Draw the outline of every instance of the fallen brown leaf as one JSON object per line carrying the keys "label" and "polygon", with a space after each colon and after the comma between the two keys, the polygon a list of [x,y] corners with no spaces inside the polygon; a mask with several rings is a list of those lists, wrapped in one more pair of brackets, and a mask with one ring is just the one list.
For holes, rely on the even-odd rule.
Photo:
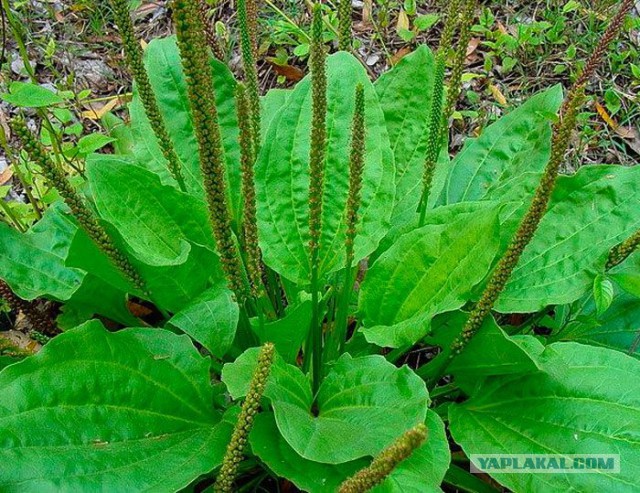
{"label": "fallen brown leaf", "polygon": [[282,65],[275,63],[274,59],[268,57],[267,60],[271,65],[276,73],[277,74],[285,77],[287,80],[295,82],[300,81],[304,76],[304,72],[299,68],[294,66],[288,65]]}
{"label": "fallen brown leaf", "polygon": [[410,47],[402,47],[394,54],[391,57],[389,61],[390,65],[395,66],[401,59],[412,51]]}

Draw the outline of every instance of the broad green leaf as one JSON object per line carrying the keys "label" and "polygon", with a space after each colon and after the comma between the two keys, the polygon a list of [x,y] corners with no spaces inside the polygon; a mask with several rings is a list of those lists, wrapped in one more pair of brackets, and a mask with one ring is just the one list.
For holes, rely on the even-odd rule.
{"label": "broad green leaf", "polygon": [[0,471],[0,490],[10,492],[23,492],[120,490],[125,484],[127,491],[173,492],[186,486],[199,476],[212,470],[221,462],[232,428],[212,407],[213,392],[209,384],[209,362],[197,352],[188,338],[158,329],[129,329],[115,333],[107,332],[99,322],[92,322],[57,337],[48,343],[40,353],[2,371],[0,378],[2,401],[0,420],[3,438],[0,447],[1,463],[12,465]]}
{"label": "broad green leaf", "polygon": [[112,155],[93,155],[88,160],[87,171],[93,199],[101,217],[115,227],[140,261],[153,266],[176,265],[184,263],[189,253],[191,243],[214,250],[213,234],[210,226],[206,205],[199,200],[170,186],[162,185],[158,177],[149,171],[133,163],[129,159],[116,157]]}
{"label": "broad green leaf", "polygon": [[83,136],[78,142],[77,148],[80,153],[84,155],[87,155],[96,151],[100,149],[110,143],[114,142],[116,139],[108,136],[96,133],[94,133],[89,135]]}
{"label": "broad green leaf", "polygon": [[[493,318],[489,317],[476,335],[469,343],[463,352],[454,358],[447,371],[455,376],[456,384],[468,392],[485,378],[492,376],[525,373],[537,370],[536,356],[544,349],[541,343],[531,336],[509,336],[499,327]],[[532,354],[530,348],[536,347],[536,351]]]}
{"label": "broad green leaf", "polygon": [[640,298],[617,289],[611,306],[603,314],[597,315],[593,296],[589,295],[586,299],[575,303],[577,310],[572,319],[562,328],[554,332],[550,338],[551,341],[573,341],[596,346],[600,346],[624,352],[640,359]]}
{"label": "broad green leaf", "polygon": [[107,283],[101,279],[91,274],[87,274],[84,278],[80,287],[64,304],[61,309],[61,313],[56,320],[58,326],[64,330],[73,328],[89,320],[98,315],[127,326],[139,325],[141,323],[128,311],[126,292],[119,289]]}
{"label": "broad green leaf", "polygon": [[[381,75],[374,85],[380,101],[380,105],[383,110],[396,165],[396,192],[392,222],[394,227],[409,221],[416,213],[422,193],[422,181],[430,116],[428,110],[431,106],[433,94],[433,77],[435,66],[434,55],[426,45],[421,45],[412,53],[404,57],[389,71]],[[439,196],[448,170],[448,155],[446,145],[440,157],[430,199],[431,204]]]}
{"label": "broad green leaf", "polygon": [[616,266],[609,271],[609,277],[615,281],[615,283],[628,293],[632,294],[639,298],[640,298],[640,250],[636,250],[633,254],[628,257],[624,262]]}
{"label": "broad green leaf", "polygon": [[[435,315],[460,308],[469,299],[473,288],[485,278],[497,252],[499,244],[498,210],[488,205],[480,207],[474,212],[447,223],[428,224],[401,237],[391,248],[381,255],[368,272],[362,287],[359,302],[359,310],[362,315],[364,327],[363,332],[368,341],[381,346],[396,347],[413,344],[427,334],[430,321]],[[433,217],[442,218],[447,216],[435,213]]]}
{"label": "broad green leaf", "polygon": [[540,175],[550,156],[551,136],[551,125],[562,102],[563,95],[561,86],[557,85],[550,89],[534,96],[520,107],[512,111],[484,130],[479,138],[472,140],[453,160],[444,193],[446,203],[487,199],[492,200],[508,198],[512,201],[520,201],[527,197],[531,197],[538,183]]}
{"label": "broad green leaf", "polygon": [[455,385],[468,394],[473,395],[478,386],[488,377],[529,372],[538,369],[537,356],[544,350],[544,346],[534,337],[522,335],[509,336],[497,324],[493,317],[487,317],[480,329],[467,345],[464,351],[458,354],[452,354],[451,344],[461,333],[469,314],[461,311],[456,311],[436,317],[432,325],[432,332],[422,341],[425,345],[441,348],[436,357],[418,369],[418,374],[429,382],[439,379],[443,370],[454,376]]}
{"label": "broad green leaf", "polygon": [[640,362],[618,352],[574,343],[557,343],[547,347],[539,359],[545,370],[519,376],[498,377],[492,380],[471,399],[464,403],[451,406],[449,412],[451,433],[467,454],[620,454],[620,473],[600,472],[596,474],[527,474],[491,473],[492,477],[512,491],[634,491],[640,471],[640,456],[637,452],[640,446]]}
{"label": "broad green leaf", "polygon": [[191,303],[170,319],[169,323],[180,329],[197,341],[218,358],[222,358],[231,346],[235,335],[239,317],[239,308],[234,299],[233,294],[225,285],[223,280],[203,293]]}
{"label": "broad green leaf", "polygon": [[451,456],[444,425],[437,413],[432,410],[428,410],[425,423],[428,430],[427,440],[421,447],[414,451],[410,457],[398,465],[387,479],[380,485],[372,489],[371,493],[419,493],[442,492],[440,486],[449,465]]}
{"label": "broad green leaf", "polygon": [[[310,493],[334,493],[344,480],[368,465],[370,461],[361,459],[341,464],[325,464],[304,459],[282,438],[272,413],[258,415],[250,438],[250,442],[253,452],[276,474],[291,481],[299,488]],[[443,423],[434,411],[428,410],[426,421],[428,431],[427,443],[412,453],[411,457],[400,463],[383,483],[371,490],[374,493],[409,493],[438,492],[442,491],[439,487],[449,464],[450,453]]]}
{"label": "broad green leaf", "polygon": [[640,168],[616,166],[587,166],[571,177],[559,177],[548,211],[543,218],[533,240],[527,247],[495,307],[499,312],[535,312],[550,304],[567,304],[578,299],[591,288],[593,280],[597,274],[603,271],[610,249],[640,228],[640,216],[636,213],[640,208],[640,189],[637,185],[640,178]]}
{"label": "broad green leaf", "polygon": [[[346,353],[338,360],[321,385],[314,403],[309,381],[298,368],[287,364],[278,356],[274,364],[264,394],[271,402],[280,433],[291,447],[305,459],[328,464],[339,464],[370,455],[375,455],[400,434],[425,419],[429,398],[423,381],[407,367],[397,368],[380,356],[367,356],[354,359]],[[258,348],[254,348],[247,351],[233,363],[224,366],[222,377],[234,399],[248,391],[248,383],[256,365]]]}
{"label": "broad green leaf", "polygon": [[257,416],[250,438],[251,449],[272,471],[280,477],[286,478],[302,490],[309,493],[335,493],[343,480],[354,474],[360,469],[369,465],[365,459],[360,459],[340,464],[326,464],[309,460],[302,457],[285,441],[278,429],[273,413],[263,413]]}
{"label": "broad green leaf", "polygon": [[[188,191],[200,198],[204,197],[203,186],[199,162],[199,152],[187,95],[187,87],[175,38],[174,36],[162,39],[156,39],[150,42],[145,52],[145,61],[150,81],[166,126],[182,164],[182,170]],[[227,177],[230,185],[229,196],[234,218],[240,213],[240,179],[237,119],[234,97],[236,82],[226,65],[212,58],[211,64],[214,81],[215,96],[226,161]],[[136,152],[139,161],[161,175],[164,183],[174,183],[169,174],[163,156],[136,92],[131,107],[132,130],[137,143]]]}
{"label": "broad green leaf", "polygon": [[9,93],[5,93],[0,96],[3,100],[17,107],[25,107],[36,108],[50,106],[64,102],[63,98],[58,95],[49,89],[33,83],[16,82],[12,82],[9,88]]}
{"label": "broad green leaf", "polygon": [[292,91],[288,89],[273,88],[269,90],[261,99],[261,137],[264,144],[264,142],[270,125],[277,113],[285,104]]}
{"label": "broad green leaf", "polygon": [[23,299],[30,300],[43,296],[63,301],[69,299],[80,286],[85,275],[82,270],[65,267],[65,260],[68,253],[75,228],[71,222],[66,219],[62,204],[48,208],[43,218],[26,233],[21,233],[5,224],[0,222],[0,278],[6,281],[17,295]]}
{"label": "broad green leaf", "polygon": [[261,344],[268,342],[272,342],[275,346],[278,352],[287,363],[295,363],[301,347],[308,333],[311,321],[312,310],[311,299],[308,297],[293,307],[288,309],[284,317],[274,321],[264,323],[262,326],[257,318],[251,320],[252,329],[257,336]]}
{"label": "broad green leaf", "polygon": [[608,309],[613,300],[614,291],[614,287],[611,281],[601,274],[600,274],[595,277],[593,287],[593,293],[598,316]]}
{"label": "broad green leaf", "polygon": [[101,123],[108,132],[109,136],[114,138],[113,145],[116,155],[132,154],[135,144],[130,125],[126,124],[122,119],[116,116],[112,112],[107,112],[101,119]]}
{"label": "broad green leaf", "polygon": [[[328,88],[327,145],[322,233],[320,244],[320,274],[324,275],[344,267],[345,257],[345,207],[348,191],[349,174],[348,170],[351,120],[353,115],[356,84],[361,83],[365,88],[366,111],[366,152],[358,234],[355,244],[355,261],[360,260],[372,252],[388,229],[394,190],[394,163],[383,115],[375,92],[362,65],[352,56],[343,51],[330,56],[327,61]],[[311,114],[311,97],[310,78],[306,77],[295,88],[272,121],[256,167],[256,182],[260,236],[265,263],[287,279],[302,284],[308,282],[310,273],[308,255],[309,233],[308,229],[309,149]]]}

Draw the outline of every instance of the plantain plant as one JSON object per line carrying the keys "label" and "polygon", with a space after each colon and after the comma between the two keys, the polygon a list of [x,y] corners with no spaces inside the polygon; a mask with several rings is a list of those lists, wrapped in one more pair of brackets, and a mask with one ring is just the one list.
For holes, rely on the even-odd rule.
{"label": "plantain plant", "polygon": [[[113,1],[136,86],[129,112],[134,145],[127,153],[89,155],[83,184],[73,186],[18,117],[13,126],[23,148],[61,197],[27,233],[0,222],[0,293],[26,313],[36,297],[61,303],[55,324],[34,314],[31,321],[54,336],[36,355],[5,354],[0,379],[0,491],[242,491],[375,492],[440,491],[444,484],[461,491],[498,491],[497,484],[514,491],[632,491],[640,473],[640,365],[636,332],[640,313],[640,168],[590,164],[571,174],[559,174],[588,84],[634,2],[624,0],[572,88],[551,87],[502,117],[450,158],[447,143],[448,122],[459,95],[463,63],[475,1],[452,1],[437,52],[421,45],[373,83],[350,49],[350,3],[339,2],[340,50],[329,55],[322,41],[322,9],[314,5],[309,74],[291,90],[271,90],[261,97],[256,60],[256,1],[238,1],[244,83],[210,52],[199,2],[175,0],[172,5],[177,36],[150,41],[142,57],[129,18],[126,1]],[[621,471],[590,474],[490,472],[493,483],[466,472],[472,454],[544,454],[618,454]],[[445,93],[446,63],[453,64]]]}

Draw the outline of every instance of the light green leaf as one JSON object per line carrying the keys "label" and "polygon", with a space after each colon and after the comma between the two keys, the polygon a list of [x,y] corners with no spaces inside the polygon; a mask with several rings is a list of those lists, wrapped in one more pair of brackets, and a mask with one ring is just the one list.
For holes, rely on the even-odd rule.
{"label": "light green leaf", "polygon": [[[469,300],[473,288],[484,279],[490,268],[499,246],[498,210],[489,204],[479,204],[477,210],[450,222],[429,224],[403,236],[373,264],[363,282],[358,306],[365,326],[363,332],[368,341],[381,346],[396,347],[413,344],[427,333],[430,320],[437,314],[457,309]],[[443,218],[448,216],[434,212],[434,218]]]}
{"label": "light green leaf", "polygon": [[285,104],[292,91],[288,89],[273,88],[269,90],[261,99],[261,136],[263,144],[264,144],[269,127],[277,113]]}
{"label": "light green leaf", "polygon": [[89,158],[87,165],[87,174],[96,206],[102,218],[113,225],[131,248],[138,259],[149,265],[159,266],[168,265],[178,265],[184,263],[189,252],[191,243],[214,250],[213,234],[209,223],[206,205],[199,200],[170,186],[162,185],[156,175],[124,158],[111,155],[94,155]]}
{"label": "light green leaf", "polygon": [[36,492],[108,490],[117,491],[125,485],[128,491],[172,492],[187,486],[192,480],[220,465],[233,425],[220,419],[220,415],[212,409],[213,392],[209,384],[209,362],[200,356],[187,337],[156,329],[129,329],[115,333],[107,332],[99,322],[92,322],[57,337],[47,344],[40,353],[0,372],[0,388],[3,396],[0,411],[3,435],[0,451],[1,462],[12,466],[0,471],[0,490],[8,492]]}
{"label": "light green leaf", "polygon": [[5,93],[0,96],[3,100],[17,107],[27,107],[36,108],[49,106],[57,104],[63,103],[64,99],[50,90],[46,88],[33,83],[16,82],[12,82],[9,88],[9,93]]}
{"label": "light green leaf", "polygon": [[[151,85],[156,97],[169,134],[174,144],[176,152],[182,162],[182,170],[188,191],[200,198],[204,198],[203,185],[199,162],[199,152],[187,95],[187,87],[175,38],[175,36],[162,39],[156,39],[150,42],[145,52],[145,61]],[[233,217],[237,219],[240,209],[240,179],[237,119],[235,104],[235,90],[236,82],[227,66],[223,63],[212,58],[211,64],[214,81],[215,97],[225,153],[227,176],[230,185],[229,198]],[[131,108],[132,131],[137,143],[135,152],[139,162],[144,164],[163,178],[163,183],[175,183],[169,175],[163,155],[158,145],[137,93],[135,93]]]}
{"label": "light green leaf", "polygon": [[44,296],[63,301],[69,299],[80,286],[85,275],[82,270],[65,267],[65,262],[76,227],[64,216],[62,203],[48,209],[43,218],[26,233],[21,233],[5,224],[0,222],[0,278],[6,281],[19,297],[29,300]]}
{"label": "light green leaf", "polygon": [[[362,83],[365,89],[366,111],[366,150],[360,215],[361,219],[355,244],[355,261],[360,260],[373,251],[387,231],[391,212],[389,207],[394,193],[394,165],[383,115],[374,90],[363,67],[357,59],[343,51],[330,56],[327,61],[328,86],[327,91],[328,103],[327,128],[328,138],[325,177],[322,235],[320,242],[320,275],[326,274],[344,267],[345,257],[344,245],[346,224],[345,207],[348,191],[349,174],[348,169],[351,120],[353,115],[356,83]],[[308,255],[309,233],[308,215],[309,205],[309,140],[311,116],[311,97],[310,78],[306,77],[295,88],[271,124],[256,167],[256,182],[260,236],[265,263],[287,279],[303,284],[308,282],[310,273]]]}
{"label": "light green leaf", "polygon": [[115,138],[100,134],[94,133],[89,135],[83,136],[78,142],[77,150],[82,154],[87,155],[96,151],[100,149],[110,143],[115,141]]}
{"label": "light green leaf", "polygon": [[224,280],[202,294],[170,319],[169,323],[180,329],[201,344],[215,356],[219,358],[223,357],[231,346],[235,335],[239,316],[239,308],[234,299],[233,294],[225,285]]}
{"label": "light green leaf", "polygon": [[540,357],[540,362],[546,370],[520,376],[495,377],[471,399],[464,403],[451,405],[449,412],[451,433],[467,454],[620,454],[620,473],[601,472],[596,474],[529,474],[491,473],[492,477],[512,491],[634,491],[640,471],[640,456],[637,452],[640,446],[640,362],[619,352],[572,343],[557,343],[548,347]]}
{"label": "light green leaf", "polygon": [[250,438],[251,449],[272,471],[280,477],[286,478],[302,490],[309,493],[335,493],[343,480],[354,474],[360,469],[368,465],[366,459],[360,459],[340,464],[326,464],[309,460],[302,457],[285,441],[278,429],[273,413],[263,413],[257,416]]}
{"label": "light green leaf", "polygon": [[595,277],[593,285],[593,290],[594,300],[596,304],[596,311],[599,316],[608,309],[613,301],[614,289],[612,282],[603,275],[600,274]]}
{"label": "light green leaf", "polygon": [[288,309],[284,317],[280,319],[270,322],[266,322],[262,326],[256,318],[251,320],[252,329],[259,339],[261,344],[268,342],[272,342],[275,346],[278,352],[287,363],[295,363],[301,347],[306,338],[311,323],[312,307],[310,297],[308,297],[293,307]]}
{"label": "light green leaf", "polygon": [[479,138],[470,141],[457,155],[452,163],[444,194],[446,203],[452,203],[487,199],[519,202],[526,198],[530,199],[538,183],[540,175],[550,156],[551,136],[551,124],[562,101],[563,96],[561,86],[557,85],[534,96],[521,106],[506,115],[484,130]]}
{"label": "light green leaf", "polygon": [[469,394],[485,378],[497,375],[505,375],[532,372],[538,369],[536,358],[545,348],[533,336],[509,336],[500,328],[492,317],[488,317],[478,333],[469,343],[463,352],[454,358],[446,372],[455,376],[456,384]]}
{"label": "light green leaf", "polygon": [[[424,420],[429,402],[429,398],[423,381],[407,367],[397,368],[380,356],[367,356],[354,359],[346,353],[338,360],[321,385],[314,404],[309,381],[298,368],[287,364],[279,357],[274,362],[264,395],[270,399],[280,433],[294,450],[305,459],[330,464],[339,464],[378,453],[400,434]],[[233,363],[224,366],[222,377],[234,399],[247,393],[250,377],[255,369],[259,347],[247,351]],[[312,414],[312,406],[318,411]]]}
{"label": "light green leaf", "polygon": [[504,290],[494,307],[502,313],[515,312],[535,312],[550,304],[561,304],[570,303],[578,299],[591,288],[595,276],[603,271],[610,249],[640,228],[640,189],[637,185],[640,178],[640,167],[604,166],[587,166],[571,177],[559,177],[548,211],[542,220],[533,240],[527,247]]}
{"label": "light green leaf", "polygon": [[[273,414],[269,413],[257,417],[250,439],[252,450],[274,473],[291,481],[299,488],[310,493],[334,493],[343,481],[368,465],[370,461],[361,459],[341,464],[325,464],[304,459],[281,437]],[[450,453],[443,423],[434,411],[428,410],[426,421],[428,431],[428,441],[413,453],[409,458],[399,464],[385,481],[373,489],[371,493],[422,493],[442,491],[439,487],[449,464]]]}
{"label": "light green leaf", "polygon": [[[392,222],[394,228],[409,221],[416,214],[422,193],[422,182],[429,124],[429,115],[433,94],[434,55],[426,45],[421,45],[412,53],[402,58],[394,68],[381,75],[374,85],[385,117],[396,165],[396,192]],[[448,154],[445,146],[439,160],[432,192],[430,196],[430,205],[439,196],[447,172]]]}

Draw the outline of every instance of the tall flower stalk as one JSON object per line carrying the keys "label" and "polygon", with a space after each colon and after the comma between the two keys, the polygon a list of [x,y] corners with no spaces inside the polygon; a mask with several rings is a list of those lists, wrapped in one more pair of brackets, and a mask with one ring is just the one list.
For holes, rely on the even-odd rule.
{"label": "tall flower stalk", "polygon": [[429,195],[431,188],[436,165],[441,146],[444,96],[444,78],[447,55],[452,42],[454,33],[459,20],[459,10],[462,0],[452,0],[449,4],[447,15],[435,57],[434,79],[431,106],[429,110],[429,121],[427,137],[427,144],[422,183],[422,191],[419,209],[420,216],[419,224],[421,227],[424,223]]}
{"label": "tall flower stalk", "polygon": [[351,0],[339,0],[338,9],[338,46],[340,51],[348,51],[351,49],[351,45],[352,9]]}
{"label": "tall flower stalk", "polygon": [[206,0],[196,0],[199,14],[205,30],[205,34],[207,42],[215,58],[221,61],[225,61],[225,53],[223,47],[215,33],[212,23],[209,17],[209,12],[210,10]]}
{"label": "tall flower stalk", "polygon": [[142,49],[135,35],[133,25],[129,11],[129,0],[111,0],[116,21],[121,33],[122,41],[128,66],[135,81],[144,109],[161,150],[166,160],[169,171],[178,184],[182,191],[186,191],[184,180],[182,174],[182,164],[176,152],[172,141],[167,130],[164,119],[161,113],[144,65]]}
{"label": "tall flower stalk", "polygon": [[309,369],[309,360],[312,359],[312,370],[314,389],[318,389],[321,378],[322,350],[322,323],[319,312],[319,254],[322,224],[323,195],[327,133],[326,129],[327,97],[326,53],[322,41],[322,16],[320,4],[316,3],[313,9],[312,34],[310,56],[312,103],[312,118],[310,144],[309,169],[310,178],[309,193],[309,228],[310,240],[309,244],[310,258],[312,306],[312,319],[306,348],[305,361],[305,369]]}
{"label": "tall flower stalk", "polygon": [[236,491],[233,487],[239,465],[243,458],[249,434],[252,428],[256,416],[260,408],[260,402],[263,396],[275,354],[274,344],[266,343],[262,348],[258,357],[258,361],[245,400],[242,405],[240,413],[225,454],[214,488],[215,493],[229,493]]}
{"label": "tall flower stalk", "polygon": [[351,477],[344,481],[337,491],[340,493],[364,493],[369,491],[384,481],[402,461],[406,460],[413,452],[423,444],[427,437],[428,430],[424,424],[420,424],[406,432],[390,446],[382,451],[373,461],[371,465],[361,470]]}
{"label": "tall flower stalk", "polygon": [[116,246],[95,215],[70,183],[64,171],[51,161],[46,151],[41,144],[28,129],[22,118],[14,118],[11,122],[12,129],[21,142],[30,159],[38,165],[49,185],[55,188],[63,199],[80,225],[97,246],[132,284],[136,289],[145,292],[145,285],[139,273],[129,260]]}
{"label": "tall flower stalk", "polygon": [[193,118],[200,156],[200,163],[212,227],[221,261],[229,286],[240,302],[244,301],[247,295],[239,253],[232,234],[230,214],[227,203],[225,167],[225,158],[215,101],[213,79],[209,62],[209,58],[203,26],[195,3],[189,0],[175,0],[173,12],[182,64],[186,76],[190,108]]}
{"label": "tall flower stalk", "polygon": [[249,105],[252,134],[253,146],[255,154],[254,159],[259,150],[261,137],[260,132],[261,125],[259,84],[257,66],[257,0],[238,0],[238,17],[240,33],[240,41],[244,72],[246,82]]}
{"label": "tall flower stalk", "polygon": [[461,80],[464,68],[464,64],[471,35],[471,28],[473,21],[473,16],[476,5],[476,0],[465,0],[461,8],[458,34],[452,64],[451,73],[449,77],[447,96],[443,112],[443,119],[440,132],[440,143],[446,134],[448,127],[448,120],[452,115],[462,87]]}
{"label": "tall flower stalk", "polygon": [[354,245],[357,233],[358,216],[361,200],[362,181],[364,166],[365,144],[366,137],[365,130],[365,98],[363,85],[358,83],[355,93],[355,104],[352,124],[349,169],[349,189],[346,207],[346,237],[345,241],[346,257],[344,270],[345,274],[344,283],[338,302],[337,314],[333,331],[331,338],[333,343],[331,349],[332,354],[327,355],[331,359],[336,358],[342,353],[346,340],[348,321],[348,313],[354,281],[354,274],[352,265],[354,261]]}
{"label": "tall flower stalk", "polygon": [[238,84],[236,91],[236,101],[239,131],[239,139],[241,159],[242,190],[243,204],[243,220],[242,225],[243,239],[248,275],[251,285],[252,295],[257,298],[263,290],[262,282],[261,251],[259,246],[256,210],[256,197],[254,176],[255,150],[251,135],[251,122],[249,117],[250,111],[246,88],[243,84]]}
{"label": "tall flower stalk", "polygon": [[603,60],[609,45],[617,36],[626,16],[633,6],[634,0],[624,0],[586,64],[584,69],[569,92],[561,108],[558,122],[554,126],[551,155],[531,204],[509,246],[494,271],[480,299],[472,311],[460,335],[452,344],[452,356],[461,352],[480,328],[504,288],[526,247],[532,239],[539,224],[546,211],[551,194],[554,188],[559,169],[568,148],[571,134],[575,126],[577,113],[583,98],[585,85]]}

